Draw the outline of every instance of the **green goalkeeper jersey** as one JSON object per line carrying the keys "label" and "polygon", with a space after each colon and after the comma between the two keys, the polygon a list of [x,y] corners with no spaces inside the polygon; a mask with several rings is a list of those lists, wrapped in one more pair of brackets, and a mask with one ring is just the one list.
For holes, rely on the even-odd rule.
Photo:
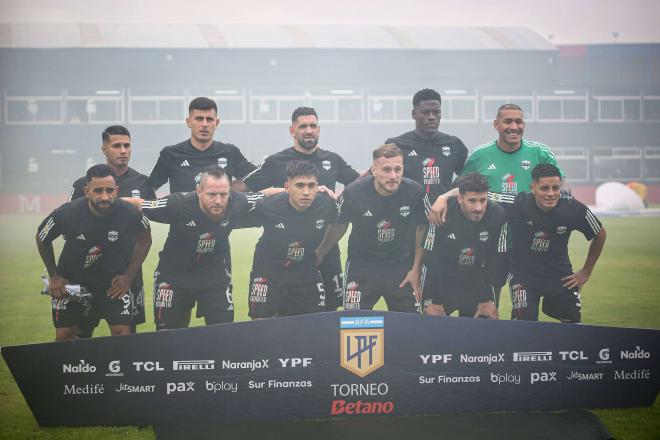
{"label": "green goalkeeper jersey", "polygon": [[[489,186],[491,192],[514,195],[522,191],[529,191],[531,182],[531,172],[534,167],[542,163],[546,163],[558,166],[554,155],[550,148],[541,143],[522,139],[520,148],[514,152],[506,152],[499,148],[495,141],[480,146],[473,150],[467,159],[461,174],[462,175],[472,172],[478,172],[487,178]],[[563,171],[559,169],[563,176]]]}

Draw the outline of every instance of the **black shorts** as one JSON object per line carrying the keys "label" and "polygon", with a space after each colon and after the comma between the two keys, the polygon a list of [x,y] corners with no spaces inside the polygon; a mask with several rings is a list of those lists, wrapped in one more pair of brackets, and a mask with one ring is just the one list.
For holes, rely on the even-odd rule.
{"label": "black shorts", "polygon": [[563,322],[581,322],[581,304],[579,292],[568,289],[563,289],[551,292],[547,292],[525,286],[518,282],[514,275],[509,282],[512,304],[512,319],[538,321],[539,309],[539,305],[543,296],[542,311],[548,316]]}
{"label": "black shorts", "polygon": [[325,309],[328,311],[335,311],[338,307],[342,305],[343,291],[343,276],[339,249],[337,246],[327,254],[319,267],[326,294],[325,304],[326,303]]}
{"label": "black shorts", "polygon": [[91,328],[95,327],[101,319],[105,319],[110,326],[119,325],[130,325],[132,321],[132,302],[131,295],[127,293],[116,299],[112,299],[107,296],[105,287],[98,289],[89,289],[92,294],[91,307],[86,315],[83,306],[79,303],[73,301],[68,297],[58,299],[52,298],[51,303],[51,307],[53,323],[56,328],[75,327],[86,325],[89,323],[94,323]]}
{"label": "black shorts", "polygon": [[320,275],[317,271],[315,279],[302,283],[296,281],[298,277],[292,274],[284,273],[279,277],[266,276],[258,271],[252,271],[250,276],[249,291],[249,317],[254,318],[268,318],[276,316],[287,316],[316,313],[325,311],[325,296],[324,285]]}
{"label": "black shorts", "polygon": [[496,259],[496,271],[494,283],[495,290],[500,290],[506,283],[509,276],[510,260],[510,254],[506,253],[498,253]]}
{"label": "black shorts", "polygon": [[139,289],[130,289],[130,293],[132,296],[132,305],[133,303],[132,313],[133,319],[132,324],[135,325],[141,324],[146,322],[145,310],[144,303],[144,287],[141,285]]}
{"label": "black shorts", "polygon": [[414,295],[412,287],[407,283],[402,289],[399,285],[411,268],[411,263],[407,261],[391,264],[375,264],[348,260],[346,264],[343,306],[345,310],[357,310],[366,309],[371,310],[381,297],[385,299],[389,311],[420,313],[420,307]]}
{"label": "black shorts", "polygon": [[458,310],[460,317],[473,317],[477,309],[479,303],[480,293],[472,284],[472,280],[467,280],[463,283],[458,283],[455,279],[451,282],[442,279],[438,271],[429,270],[426,266],[422,267],[422,279],[421,279],[423,303],[425,307],[432,304],[437,305],[442,305],[446,314],[450,315]]}
{"label": "black shorts", "polygon": [[166,274],[155,272],[154,277],[154,317],[157,329],[177,328],[187,321],[190,310],[197,304],[197,317],[204,317],[207,323],[218,323],[233,322],[234,312],[233,303],[228,283],[223,284],[216,287],[204,289],[197,289],[185,288],[169,282]]}

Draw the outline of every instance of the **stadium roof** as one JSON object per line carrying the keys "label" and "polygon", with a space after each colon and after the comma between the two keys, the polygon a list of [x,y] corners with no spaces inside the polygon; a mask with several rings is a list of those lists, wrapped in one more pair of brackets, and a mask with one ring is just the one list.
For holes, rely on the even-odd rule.
{"label": "stadium roof", "polygon": [[522,27],[447,27],[413,26],[336,25],[204,24],[173,24],[63,23],[0,23],[0,47],[11,48],[221,48],[244,49],[282,49],[305,48],[334,49],[399,49],[446,50],[557,50],[554,46],[538,34]]}

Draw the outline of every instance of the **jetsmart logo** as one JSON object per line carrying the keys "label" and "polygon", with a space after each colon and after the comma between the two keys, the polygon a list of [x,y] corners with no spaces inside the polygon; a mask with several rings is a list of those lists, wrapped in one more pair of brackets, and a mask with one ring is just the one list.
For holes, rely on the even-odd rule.
{"label": "jetsmart logo", "polygon": [[173,370],[176,371],[206,370],[215,370],[215,360],[187,360],[185,361],[173,361]]}
{"label": "jetsmart logo", "polygon": [[513,352],[513,362],[528,362],[551,361],[552,359],[552,352]]}
{"label": "jetsmart logo", "polygon": [[85,373],[92,373],[96,371],[96,367],[87,363],[81,359],[79,364],[63,364],[63,373],[70,373],[74,374]]}

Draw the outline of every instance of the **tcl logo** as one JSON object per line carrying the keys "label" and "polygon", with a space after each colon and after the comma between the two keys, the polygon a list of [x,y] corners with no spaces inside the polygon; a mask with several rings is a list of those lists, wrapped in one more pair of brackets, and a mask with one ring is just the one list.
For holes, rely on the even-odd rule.
{"label": "tcl logo", "polygon": [[164,368],[160,366],[159,361],[137,361],[132,363],[137,371],[140,372],[142,371],[147,372],[164,371]]}
{"label": "tcl logo", "polygon": [[530,383],[533,384],[537,382],[555,382],[557,381],[556,376],[557,372],[532,372],[530,378]]}

